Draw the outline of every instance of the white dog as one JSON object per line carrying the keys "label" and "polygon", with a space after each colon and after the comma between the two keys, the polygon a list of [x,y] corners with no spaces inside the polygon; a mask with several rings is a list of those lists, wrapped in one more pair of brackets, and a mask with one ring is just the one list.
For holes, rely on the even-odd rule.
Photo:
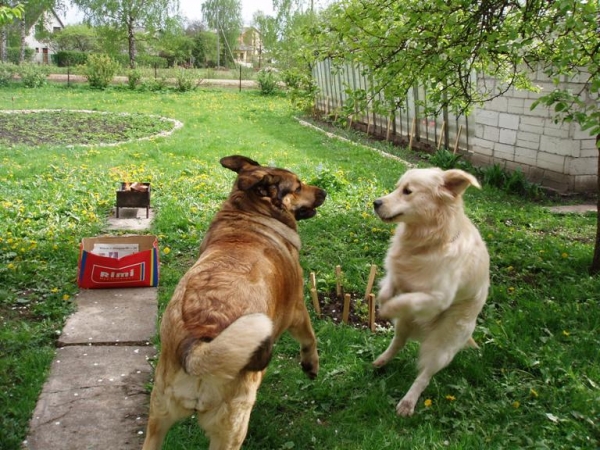
{"label": "white dog", "polygon": [[416,403],[434,375],[450,363],[458,351],[465,347],[477,347],[471,336],[476,324],[476,320],[486,300],[489,286],[489,255],[479,232],[464,213],[462,195],[470,185],[480,188],[476,178],[461,170],[442,170],[438,168],[408,170],[399,180],[393,192],[374,201],[375,212],[385,222],[394,222],[398,224],[385,260],[386,275],[381,281],[378,297],[380,317],[391,319],[395,327],[395,335],[389,346],[373,363],[376,368],[389,362],[410,338],[421,342],[417,378],[396,408],[398,415],[409,416],[413,414]]}

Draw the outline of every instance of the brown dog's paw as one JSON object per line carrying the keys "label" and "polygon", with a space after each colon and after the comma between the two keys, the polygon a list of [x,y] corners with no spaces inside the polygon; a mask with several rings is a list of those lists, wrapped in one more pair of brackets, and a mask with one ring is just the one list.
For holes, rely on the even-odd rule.
{"label": "brown dog's paw", "polygon": [[306,362],[301,362],[301,365],[302,369],[305,373],[311,380],[316,378],[317,377],[318,369],[318,365],[316,368],[312,363]]}

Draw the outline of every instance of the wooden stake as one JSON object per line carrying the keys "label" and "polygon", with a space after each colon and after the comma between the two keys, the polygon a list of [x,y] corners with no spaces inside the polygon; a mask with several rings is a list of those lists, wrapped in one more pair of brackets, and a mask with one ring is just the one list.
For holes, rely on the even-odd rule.
{"label": "wooden stake", "polygon": [[445,119],[442,124],[442,126],[439,139],[437,148],[438,150],[441,149],[442,142],[445,131],[446,125]]}
{"label": "wooden stake", "polygon": [[367,300],[371,294],[371,292],[376,274],[376,269],[377,269],[376,265],[372,264],[371,267],[367,285],[365,294],[364,299]]}
{"label": "wooden stake", "polygon": [[311,296],[316,315],[320,318],[321,316],[321,311],[319,303],[318,296],[316,289],[313,288],[309,291],[311,292]]}
{"label": "wooden stake", "polygon": [[461,134],[463,126],[462,123],[459,128],[455,142],[453,153],[456,154],[456,153],[458,149],[459,141]]}
{"label": "wooden stake", "polygon": [[309,277],[311,288],[316,290],[316,277],[314,272],[311,272]]}
{"label": "wooden stake", "polygon": [[342,319],[343,323],[348,323],[349,316],[350,302],[351,295],[349,294],[345,294],[342,315]]}
{"label": "wooden stake", "polygon": [[352,127],[353,119],[353,115],[351,115],[350,117],[349,115],[349,120],[348,129],[351,129]]}
{"label": "wooden stake", "polygon": [[336,294],[339,299],[343,298],[342,297],[342,281],[341,283],[342,276],[341,271],[341,267],[342,266],[338,265],[335,267],[336,281]]}
{"label": "wooden stake", "polygon": [[369,327],[371,331],[375,331],[376,327],[375,326],[375,298],[374,294],[369,294],[368,298],[369,316]]}
{"label": "wooden stake", "polygon": [[313,306],[317,315],[317,317],[321,318],[321,312],[316,286],[316,280],[315,273],[311,271],[310,276],[310,284],[311,286],[310,291],[313,304]]}
{"label": "wooden stake", "polygon": [[412,148],[412,144],[414,136],[416,133],[416,117],[413,117],[409,142],[409,150],[413,149]]}

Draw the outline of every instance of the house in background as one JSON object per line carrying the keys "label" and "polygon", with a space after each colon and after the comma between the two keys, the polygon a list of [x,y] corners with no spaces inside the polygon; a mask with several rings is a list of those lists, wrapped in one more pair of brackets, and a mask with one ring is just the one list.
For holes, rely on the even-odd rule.
{"label": "house in background", "polygon": [[25,38],[26,46],[34,50],[33,58],[33,62],[47,64],[51,62],[50,55],[54,53],[47,40],[38,37],[54,33],[59,32],[64,28],[64,24],[53,9],[49,9],[41,14],[33,24],[27,24],[29,30]]}
{"label": "house in background", "polygon": [[260,34],[256,28],[252,27],[245,27],[239,36],[237,45],[234,51],[234,58],[236,63],[248,67],[256,66],[260,68],[262,61],[261,62],[262,52],[262,42]]}

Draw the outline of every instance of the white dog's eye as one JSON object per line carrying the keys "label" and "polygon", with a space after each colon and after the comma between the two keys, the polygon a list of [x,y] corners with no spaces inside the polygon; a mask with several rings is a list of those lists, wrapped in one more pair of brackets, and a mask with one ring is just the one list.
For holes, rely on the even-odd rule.
{"label": "white dog's eye", "polygon": [[404,195],[408,195],[412,194],[412,192],[408,187],[404,187],[406,188],[403,188],[402,192]]}

